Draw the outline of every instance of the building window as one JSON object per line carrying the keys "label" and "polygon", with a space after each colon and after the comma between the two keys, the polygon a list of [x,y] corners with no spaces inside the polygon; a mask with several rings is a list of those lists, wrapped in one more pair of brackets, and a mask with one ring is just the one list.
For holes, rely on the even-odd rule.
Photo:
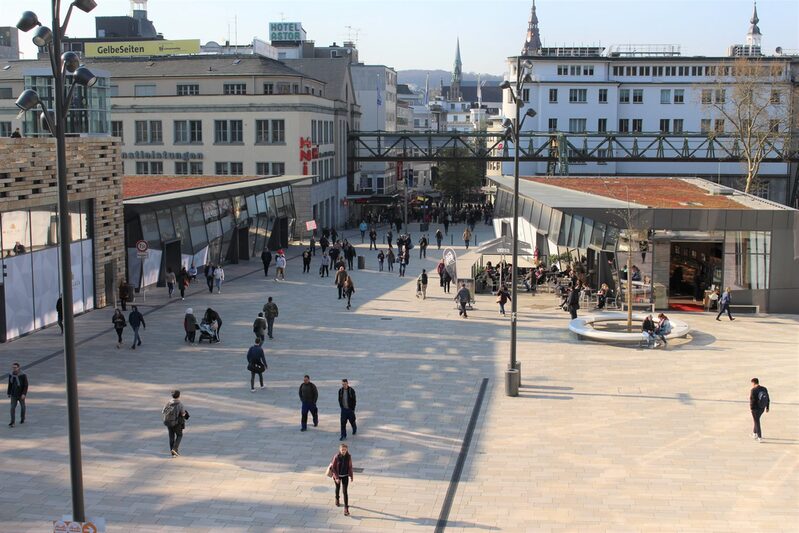
{"label": "building window", "polygon": [[684,102],[684,89],[675,89],[674,92],[674,98],[673,100],[674,104],[683,104]]}
{"label": "building window", "polygon": [[598,102],[601,103],[607,103],[608,99],[608,89],[602,88],[599,89]]}
{"label": "building window", "polygon": [[177,96],[194,96],[199,95],[199,84],[177,84]]}
{"label": "building window", "polygon": [[602,133],[607,132],[607,118],[599,118],[597,124],[597,132],[598,132]]}
{"label": "building window", "polygon": [[277,120],[271,120],[271,143],[285,143],[285,122],[282,118]]}
{"label": "building window", "polygon": [[568,65],[557,65],[557,75],[560,76],[564,76],[568,75],[568,71],[569,71]]}
{"label": "building window", "polygon": [[583,75],[586,76],[593,76],[594,74],[594,66],[592,65],[584,65],[583,68]]}
{"label": "building window", "polygon": [[725,120],[723,119],[715,119],[714,124],[714,132],[717,134],[723,134],[725,130]]}
{"label": "building window", "polygon": [[628,89],[620,89],[619,92],[619,103],[630,103],[630,90]]}
{"label": "building window", "polygon": [[558,127],[558,119],[556,118],[552,118],[548,119],[548,128],[549,132],[556,132]]}
{"label": "building window", "polygon": [[778,119],[770,119],[769,122],[769,131],[772,133],[778,133],[780,130],[780,120]]}
{"label": "building window", "polygon": [[718,104],[722,104],[726,102],[726,90],[724,89],[717,89],[714,91],[715,97],[715,102]]}
{"label": "building window", "polygon": [[232,120],[228,121],[224,120],[215,120],[215,129],[214,127],[215,135],[214,139],[215,144],[239,144],[243,143],[243,121],[239,120]]}
{"label": "building window", "polygon": [[276,84],[277,94],[291,94],[291,86],[289,83],[281,82]]}
{"label": "building window", "polygon": [[614,76],[622,76],[623,74],[623,67],[619,66],[613,66],[613,67],[612,71]]}
{"label": "building window", "polygon": [[522,92],[522,100],[525,102],[529,102],[530,100],[530,92],[528,88],[524,88]]}
{"label": "building window", "polygon": [[256,130],[256,144],[265,144],[269,142],[269,120],[256,120],[255,126]]}
{"label": "building window", "polygon": [[156,95],[156,85],[135,85],[134,90],[134,97],[147,97]]}
{"label": "building window", "polygon": [[663,104],[671,104],[671,90],[669,89],[661,89],[660,94],[660,103]]}
{"label": "building window", "polygon": [[180,121],[174,121],[174,144],[197,144],[202,143],[202,122],[198,120],[184,120]]}
{"label": "building window", "polygon": [[12,131],[12,123],[8,121],[4,121],[0,122],[0,137],[8,137],[11,135]]}
{"label": "building window", "polygon": [[223,95],[247,95],[246,84],[242,83],[224,83],[223,86]]}
{"label": "building window", "polygon": [[[123,126],[123,121],[111,121],[111,134],[113,137],[117,137],[124,141],[123,132],[124,131]],[[0,134],[0,137],[4,136]]]}
{"label": "building window", "polygon": [[569,103],[587,103],[587,89],[569,89]]}
{"label": "building window", "polygon": [[135,121],[136,133],[136,144],[162,144],[162,122],[160,121]]}
{"label": "building window", "polygon": [[203,173],[203,163],[201,162],[190,162],[189,167],[191,176],[192,175],[202,175]]}
{"label": "building window", "polygon": [[267,95],[271,95],[275,94],[275,87],[273,83],[264,83],[263,86],[263,94]]}
{"label": "building window", "polygon": [[215,174],[220,175],[228,175],[229,173],[229,163],[225,162],[216,162],[215,165]]}
{"label": "building window", "polygon": [[550,88],[549,91],[549,102],[552,103],[557,103],[558,99],[558,89],[556,88]]}
{"label": "building window", "polygon": [[771,92],[770,99],[770,103],[773,104],[780,104],[781,102],[781,92],[777,90],[772,90]]}
{"label": "building window", "polygon": [[271,175],[270,170],[270,162],[256,162],[256,175],[263,176],[267,176]]}
{"label": "building window", "polygon": [[670,119],[660,119],[659,128],[660,133],[669,133],[670,125]]}
{"label": "building window", "polygon": [[701,119],[700,124],[700,129],[701,133],[709,133],[711,128],[711,119]]}
{"label": "building window", "polygon": [[12,99],[14,98],[13,93],[13,91],[11,87],[0,87],[0,99]]}
{"label": "building window", "polygon": [[643,130],[643,120],[641,119],[632,119],[632,131],[635,133],[641,133]]}
{"label": "building window", "polygon": [[243,163],[241,162],[231,162],[230,165],[230,174],[233,175],[243,175]]}
{"label": "building window", "polygon": [[633,89],[633,103],[635,104],[639,104],[643,103],[643,89]]}
{"label": "building window", "polygon": [[683,119],[674,119],[673,122],[673,133],[678,134],[683,133]]}
{"label": "building window", "polygon": [[570,75],[573,76],[580,76],[582,70],[580,65],[571,65],[570,68]]}
{"label": "building window", "polygon": [[317,130],[316,126],[317,122],[316,120],[311,120],[311,140],[312,144],[318,144],[317,135]]}
{"label": "building window", "polygon": [[701,103],[704,104],[711,104],[712,102],[712,90],[710,89],[702,89],[701,94]]}
{"label": "building window", "polygon": [[569,133],[585,133],[587,128],[587,119],[583,118],[570,118],[569,121]]}
{"label": "building window", "polygon": [[175,174],[178,175],[188,175],[189,171],[189,169],[188,162],[182,161],[177,161],[179,162],[175,162]]}
{"label": "building window", "polygon": [[163,174],[163,162],[159,161],[136,161],[136,174],[141,175],[159,175]]}
{"label": "building window", "polygon": [[619,119],[619,124],[618,131],[621,133],[626,133],[630,131],[629,128],[629,119]]}

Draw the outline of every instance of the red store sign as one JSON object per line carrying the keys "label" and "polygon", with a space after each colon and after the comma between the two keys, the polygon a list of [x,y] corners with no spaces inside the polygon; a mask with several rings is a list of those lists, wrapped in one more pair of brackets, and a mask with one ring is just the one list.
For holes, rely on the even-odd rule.
{"label": "red store sign", "polygon": [[310,175],[308,163],[319,158],[319,146],[313,144],[310,137],[300,137],[299,143],[300,151],[300,161],[302,164],[302,175]]}

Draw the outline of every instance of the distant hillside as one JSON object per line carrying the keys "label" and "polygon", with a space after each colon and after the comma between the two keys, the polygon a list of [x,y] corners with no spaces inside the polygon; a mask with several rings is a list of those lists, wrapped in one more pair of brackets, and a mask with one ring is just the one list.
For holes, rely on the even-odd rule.
{"label": "distant hillside", "polygon": [[[444,81],[444,85],[448,86],[452,76],[452,72],[441,70],[402,70],[397,71],[398,79],[398,83],[413,85],[423,89],[427,75],[429,74],[429,82],[431,88],[438,87],[442,78]],[[482,80],[497,82],[502,82],[502,76],[486,74],[479,74]],[[463,80],[466,82],[470,81],[475,82],[478,77],[478,73],[470,73],[463,73]]]}

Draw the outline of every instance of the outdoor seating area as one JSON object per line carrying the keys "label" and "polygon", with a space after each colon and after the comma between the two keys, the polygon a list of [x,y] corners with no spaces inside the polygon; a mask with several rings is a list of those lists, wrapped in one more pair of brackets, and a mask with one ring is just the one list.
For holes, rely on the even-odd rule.
{"label": "outdoor seating area", "polygon": [[[599,330],[594,328],[594,324],[608,322],[626,322],[628,314],[617,312],[605,312],[582,316],[570,321],[569,330],[578,335],[578,338],[601,342],[640,344],[642,337],[640,325],[648,315],[639,313],[633,314],[633,332],[624,331]],[[685,322],[676,318],[669,318],[673,330],[665,336],[670,339],[686,337],[691,331],[690,326]]]}

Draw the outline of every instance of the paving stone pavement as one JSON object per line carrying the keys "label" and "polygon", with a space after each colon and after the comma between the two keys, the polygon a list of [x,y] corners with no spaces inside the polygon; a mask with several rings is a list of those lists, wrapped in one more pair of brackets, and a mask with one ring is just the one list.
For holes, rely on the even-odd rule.
{"label": "paving stone pavement", "polygon": [[[696,331],[690,340],[673,341],[667,351],[608,346],[577,341],[565,329],[568,319],[549,295],[520,295],[519,355],[523,365],[523,387],[518,399],[504,396],[503,371],[507,363],[509,320],[499,316],[492,296],[478,296],[476,310],[464,321],[432,276],[427,301],[414,298],[415,279],[421,268],[434,269],[439,254],[431,248],[425,261],[414,254],[406,278],[376,271],[375,253],[362,246],[368,270],[353,272],[356,289],[351,312],[338,300],[332,278],[318,278],[318,255],[309,274],[302,275],[300,260],[291,259],[285,283],[264,278],[258,260],[227,268],[222,294],[210,295],[199,286],[183,301],[166,302],[164,290],[151,292],[142,306],[148,324],[141,349],[117,348],[107,309],[78,317],[81,418],[87,515],[106,517],[110,532],[297,531],[432,531],[435,527],[482,378],[491,380],[449,519],[447,531],[794,531],[799,518],[799,320],[793,316],[746,317],[718,323],[705,314],[684,314]],[[4,430],[0,446],[0,532],[47,531],[49,521],[70,511],[62,355],[57,355],[27,370],[31,383],[28,423]],[[345,376],[357,391],[359,433],[347,439],[358,471],[351,487],[352,517],[333,506],[333,486],[323,473],[338,444],[337,388]],[[280,307],[273,340],[268,342],[266,388],[250,394],[245,358],[254,317],[269,295]],[[60,338],[52,328],[0,346],[0,363],[6,368],[14,359],[26,364],[59,351]],[[199,315],[211,304],[223,316],[222,344],[190,346],[183,343],[182,319],[186,306]],[[179,388],[191,416],[178,459],[170,459],[160,409],[174,386]],[[764,418],[765,443],[753,443],[747,402],[749,379],[756,374],[771,393],[774,408]],[[297,387],[307,372],[320,389],[320,426],[300,433]],[[490,228],[477,226],[480,241],[489,239]]]}

